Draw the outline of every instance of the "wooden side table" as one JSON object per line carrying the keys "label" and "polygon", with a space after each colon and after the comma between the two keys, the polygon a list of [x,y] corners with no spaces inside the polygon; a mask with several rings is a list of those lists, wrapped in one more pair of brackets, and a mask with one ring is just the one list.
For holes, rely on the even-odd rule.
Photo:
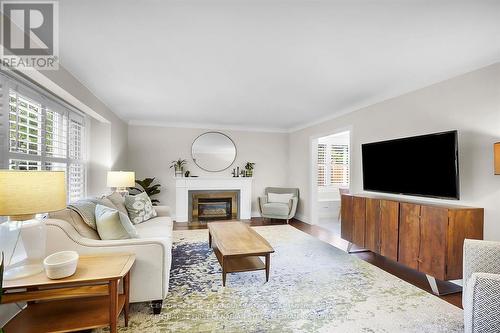
{"label": "wooden side table", "polygon": [[[30,332],[68,332],[109,326],[111,332],[117,332],[117,319],[123,309],[125,320],[125,326],[128,326],[130,277],[130,270],[135,260],[135,254],[106,254],[100,255],[80,256],[76,272],[72,277],[56,280],[51,280],[47,278],[44,272],[27,278],[9,281],[4,281],[2,303],[28,302],[28,306],[12,319],[4,328],[5,333]],[[118,292],[119,282],[123,280],[123,294]]]}

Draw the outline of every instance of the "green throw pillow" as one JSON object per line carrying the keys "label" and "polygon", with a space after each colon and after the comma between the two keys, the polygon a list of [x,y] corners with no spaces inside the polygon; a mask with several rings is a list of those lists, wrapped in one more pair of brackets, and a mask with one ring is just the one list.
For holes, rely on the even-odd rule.
{"label": "green throw pillow", "polygon": [[96,225],[98,234],[102,240],[114,240],[121,239],[138,238],[138,234],[134,226],[127,215],[115,209],[98,204],[97,203],[95,210]]}
{"label": "green throw pillow", "polygon": [[129,215],[130,219],[134,224],[138,224],[157,216],[157,214],[152,205],[152,203],[147,193],[143,192],[139,194],[134,196],[129,195],[125,196],[125,205]]}

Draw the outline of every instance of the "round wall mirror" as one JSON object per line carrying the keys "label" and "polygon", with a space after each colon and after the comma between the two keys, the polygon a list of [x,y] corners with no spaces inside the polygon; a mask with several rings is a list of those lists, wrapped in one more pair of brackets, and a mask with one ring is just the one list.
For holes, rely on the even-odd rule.
{"label": "round wall mirror", "polygon": [[233,141],[225,134],[218,132],[207,132],[197,137],[192,144],[192,157],[197,166],[206,171],[215,172],[223,171],[232,165],[236,158],[236,147]]}

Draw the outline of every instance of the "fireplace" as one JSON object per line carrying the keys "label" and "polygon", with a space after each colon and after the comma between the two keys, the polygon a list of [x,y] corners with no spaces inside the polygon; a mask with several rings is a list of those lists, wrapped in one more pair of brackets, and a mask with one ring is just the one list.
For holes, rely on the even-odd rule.
{"label": "fireplace", "polygon": [[225,220],[238,219],[238,209],[239,191],[210,191],[190,191],[190,221],[202,221]]}

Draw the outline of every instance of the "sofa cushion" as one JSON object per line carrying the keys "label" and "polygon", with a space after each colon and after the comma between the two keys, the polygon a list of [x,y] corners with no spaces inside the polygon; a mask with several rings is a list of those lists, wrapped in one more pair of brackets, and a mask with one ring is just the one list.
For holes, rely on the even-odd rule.
{"label": "sofa cushion", "polygon": [[96,231],[95,213],[95,209],[97,204],[103,205],[111,208],[116,209],[116,208],[110,200],[106,198],[96,199],[98,198],[90,198],[86,199],[83,199],[69,204],[67,207],[77,212],[82,218],[85,223],[90,227]]}
{"label": "sofa cushion", "polygon": [[140,238],[172,238],[173,221],[171,217],[165,217],[156,217],[135,226]]}
{"label": "sofa cushion", "polygon": [[133,238],[138,238],[138,234],[134,226],[127,215],[121,212],[116,209],[97,204],[95,212],[97,230],[101,239],[106,240],[126,239]]}
{"label": "sofa cushion", "polygon": [[130,195],[125,196],[125,205],[129,216],[131,220],[134,224],[138,224],[157,216],[157,214],[153,207],[150,199],[147,193],[143,192],[134,196]]}
{"label": "sofa cushion", "polygon": [[289,208],[288,204],[281,203],[277,203],[273,202],[274,203],[266,203],[262,206],[262,210],[263,214],[268,215],[285,216],[289,214],[289,212],[290,208]]}
{"label": "sofa cushion", "polygon": [[83,237],[96,240],[99,240],[100,238],[97,232],[84,222],[81,216],[75,211],[66,207],[65,209],[58,211],[49,213],[49,218],[53,219],[57,219],[65,221],[72,225],[79,234]]}
{"label": "sofa cushion", "polygon": [[283,203],[288,204],[289,200],[292,199],[293,195],[292,193],[281,193],[283,194],[277,193],[268,193],[268,202],[273,203]]}
{"label": "sofa cushion", "polygon": [[117,192],[113,192],[112,194],[105,197],[106,198],[111,201],[118,211],[119,211],[128,215],[128,212],[125,206],[125,200],[123,196],[119,193]]}

